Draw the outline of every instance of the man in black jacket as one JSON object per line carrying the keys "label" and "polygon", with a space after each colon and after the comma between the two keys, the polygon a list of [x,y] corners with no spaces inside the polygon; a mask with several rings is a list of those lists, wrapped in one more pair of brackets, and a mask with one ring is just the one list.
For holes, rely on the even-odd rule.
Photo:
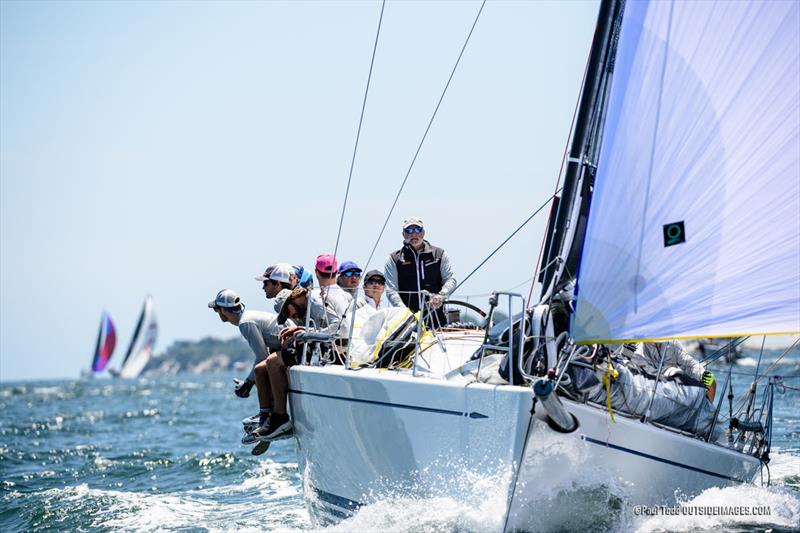
{"label": "man in black jacket", "polygon": [[443,249],[433,246],[424,239],[425,235],[424,225],[421,219],[412,217],[403,222],[403,233],[404,244],[402,248],[390,254],[385,264],[386,294],[392,305],[397,306],[405,305],[415,312],[420,309],[420,297],[423,290],[429,293],[428,299],[424,304],[428,307],[438,310],[433,321],[435,325],[444,324],[444,315],[440,308],[445,299],[456,287],[456,280],[453,273],[448,254]]}

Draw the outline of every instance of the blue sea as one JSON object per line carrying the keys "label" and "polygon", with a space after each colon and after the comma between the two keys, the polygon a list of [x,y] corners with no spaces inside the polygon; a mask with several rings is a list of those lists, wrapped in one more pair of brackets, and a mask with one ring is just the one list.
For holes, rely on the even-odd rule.
{"label": "blue sea", "polygon": [[[239,400],[232,393],[232,374],[167,377],[126,381],[103,379],[2,383],[0,392],[0,531],[308,531],[496,531],[502,509],[487,505],[482,491],[443,493],[434,498],[410,495],[401,502],[383,501],[362,508],[353,518],[326,529],[314,523],[306,508],[293,439],[275,442],[264,456],[255,457],[240,443],[242,418],[257,411],[256,395]],[[775,397],[775,426],[770,467],[771,486],[752,485],[708,490],[687,503],[694,505],[735,505],[768,507],[770,516],[684,516],[634,517],[608,522],[608,509],[598,505],[596,523],[609,530],[674,531],[800,531],[800,356],[795,352],[768,371],[785,376],[786,389]],[[751,356],[733,367],[735,390],[742,394],[756,366]],[[761,367],[765,369],[780,353],[770,351]],[[482,480],[470,480],[480,487]]]}

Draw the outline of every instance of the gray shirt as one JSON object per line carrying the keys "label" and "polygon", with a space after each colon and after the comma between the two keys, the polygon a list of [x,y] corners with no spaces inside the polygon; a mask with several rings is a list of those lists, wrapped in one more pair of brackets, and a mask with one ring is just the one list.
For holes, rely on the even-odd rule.
{"label": "gray shirt", "polygon": [[639,344],[633,354],[628,354],[631,361],[652,376],[656,375],[662,354],[664,358],[662,370],[662,376],[668,376],[675,373],[674,369],[679,369],[683,373],[698,381],[702,381],[702,376],[705,369],[699,362],[690,355],[676,342],[667,342],[657,343],[648,342]]}
{"label": "gray shirt", "polygon": [[255,366],[261,361],[266,359],[270,352],[279,350],[278,334],[285,325],[279,325],[277,321],[277,315],[263,311],[245,310],[242,314],[239,321],[239,330],[248,343],[255,356],[255,360],[247,379],[255,382],[254,371]]}
{"label": "gray shirt", "polygon": [[320,332],[334,334],[347,337],[348,325],[345,319],[352,303],[352,296],[336,284],[312,290],[309,300],[310,317]]}
{"label": "gray shirt", "polygon": [[[398,292],[398,278],[397,267],[390,254],[385,263],[384,274],[386,283],[385,286],[385,293],[389,302],[393,306],[405,306]],[[457,284],[448,254],[444,249],[440,262],[440,271],[442,279],[442,288],[438,294],[447,297],[455,288]]]}

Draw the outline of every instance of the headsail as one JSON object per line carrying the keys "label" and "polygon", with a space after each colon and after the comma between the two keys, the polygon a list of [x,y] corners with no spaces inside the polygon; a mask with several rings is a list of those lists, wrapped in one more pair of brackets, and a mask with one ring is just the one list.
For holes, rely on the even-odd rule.
{"label": "headsail", "polygon": [[124,360],[120,369],[119,376],[123,378],[134,378],[138,376],[144,368],[149,360],[154,349],[157,338],[158,328],[153,309],[152,297],[148,295],[146,298]]}
{"label": "headsail", "polygon": [[116,335],[113,323],[109,314],[104,311],[102,315],[92,365],[92,372],[100,372],[105,368],[113,353],[116,343]]}
{"label": "headsail", "polygon": [[627,2],[623,20],[589,220],[578,273],[576,309],[570,331],[577,340],[590,341],[705,337],[800,332],[800,95],[800,2],[772,0],[763,2]]}

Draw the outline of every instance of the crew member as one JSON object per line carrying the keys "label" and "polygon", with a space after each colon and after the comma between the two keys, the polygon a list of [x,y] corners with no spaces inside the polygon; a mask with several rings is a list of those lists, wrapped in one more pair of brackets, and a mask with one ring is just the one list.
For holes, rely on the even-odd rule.
{"label": "crew member", "polygon": [[345,261],[339,266],[337,284],[352,296],[354,297],[361,279],[362,270],[354,261]]}
{"label": "crew member", "polygon": [[385,278],[383,273],[378,270],[370,270],[364,277],[363,288],[364,286],[364,295],[363,299],[366,304],[376,310],[386,307],[386,305],[381,301],[385,290]]}
{"label": "crew member", "polygon": [[244,398],[248,397],[253,386],[257,385],[259,404],[258,424],[264,423],[269,416],[273,399],[264,363],[269,353],[280,348],[279,333],[285,327],[278,324],[278,315],[262,311],[245,310],[245,306],[236,292],[229,289],[223,289],[217,293],[216,298],[208,303],[208,307],[215,311],[222,322],[226,322],[238,327],[242,335],[248,343],[255,356],[255,360],[250,372],[244,381],[236,380],[234,391],[237,396]]}
{"label": "crew member", "polygon": [[427,291],[430,295],[425,305],[435,310],[430,321],[435,325],[443,325],[446,321],[441,307],[445,299],[456,287],[456,280],[453,273],[448,254],[441,248],[433,246],[425,239],[425,231],[423,221],[418,218],[409,218],[403,222],[402,231],[404,243],[402,248],[390,254],[385,264],[386,296],[394,306],[405,305],[413,311],[419,311],[421,290]]}

